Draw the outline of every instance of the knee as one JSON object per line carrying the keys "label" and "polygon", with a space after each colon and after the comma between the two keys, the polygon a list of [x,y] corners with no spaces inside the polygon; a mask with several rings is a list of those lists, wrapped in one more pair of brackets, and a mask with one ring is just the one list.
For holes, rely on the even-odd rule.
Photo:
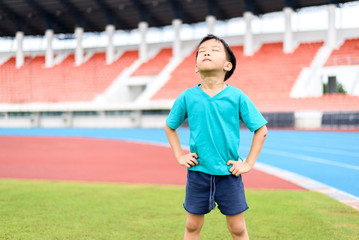
{"label": "knee", "polygon": [[201,229],[203,225],[203,222],[199,221],[187,220],[186,225],[186,230],[189,232],[199,232]]}
{"label": "knee", "polygon": [[235,236],[245,236],[246,234],[246,226],[243,224],[237,224],[239,223],[235,224],[228,225],[228,228],[231,234]]}

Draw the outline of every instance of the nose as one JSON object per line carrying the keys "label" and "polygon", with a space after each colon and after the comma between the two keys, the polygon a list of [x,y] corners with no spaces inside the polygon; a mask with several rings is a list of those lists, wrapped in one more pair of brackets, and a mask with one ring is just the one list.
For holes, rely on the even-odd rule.
{"label": "nose", "polygon": [[209,56],[210,55],[209,52],[205,52],[204,55],[205,56]]}

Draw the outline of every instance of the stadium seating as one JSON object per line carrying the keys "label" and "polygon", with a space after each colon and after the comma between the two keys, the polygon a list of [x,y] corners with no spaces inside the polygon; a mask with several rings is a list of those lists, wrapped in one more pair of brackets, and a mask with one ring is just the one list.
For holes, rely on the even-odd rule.
{"label": "stadium seating", "polygon": [[284,101],[289,99],[290,92],[297,78],[304,67],[309,67],[316,53],[323,43],[314,43],[300,44],[296,50],[291,54],[287,54],[283,53],[283,48],[282,43],[272,43],[268,44],[264,44],[252,57],[245,57],[243,54],[243,48],[241,47],[234,49],[237,57],[237,68],[231,80],[228,83],[241,89],[257,104],[266,104],[267,101]]}
{"label": "stadium seating", "polygon": [[172,57],[172,49],[170,48],[164,48],[153,58],[143,63],[132,75],[133,76],[149,76],[158,75],[169,62],[171,57]]}
{"label": "stadium seating", "polygon": [[1,86],[0,102],[7,103],[49,102],[60,102],[89,101],[93,100],[96,95],[104,92],[121,72],[132,64],[138,57],[138,51],[127,51],[118,59],[110,65],[106,65],[106,60],[105,53],[96,53],[87,61],[80,66],[74,66],[74,55],[72,54],[59,64],[51,68],[44,68],[45,59],[42,55],[33,58],[25,57],[25,63],[21,68],[17,69],[15,65],[15,58],[12,58],[0,66]]}
{"label": "stadium seating", "polygon": [[[309,66],[323,42],[301,43],[292,54],[284,54],[282,43],[271,43],[263,44],[259,50],[252,56],[244,56],[242,46],[231,46],[237,58],[237,67],[232,77],[226,82],[230,85],[242,89],[263,112],[290,112],[304,110],[346,111],[359,110],[359,97],[341,94],[327,94],[321,97],[296,99],[290,98],[290,92],[302,69]],[[15,66],[15,57],[11,58],[0,66],[1,87],[0,92],[0,102],[7,103],[54,102],[68,102],[91,101],[99,94],[103,93],[120,74],[125,69],[129,67],[138,57],[138,51],[127,51],[111,65],[106,65],[106,57],[104,52],[96,53],[80,66],[74,66],[74,54],[70,55],[59,64],[51,68],[44,68],[45,56],[26,57],[24,65],[19,70]],[[195,73],[195,50],[184,59],[171,74],[169,79],[153,96],[151,101],[162,100],[173,100],[184,90],[200,83],[200,75]],[[159,74],[169,62],[172,55],[171,49],[165,47],[155,57],[144,63],[134,72],[131,76],[154,76]],[[337,50],[333,52],[326,65],[332,64],[336,56],[353,56],[359,52],[359,39],[348,40]],[[350,65],[356,59],[351,57]]]}
{"label": "stadium seating", "polygon": [[[261,111],[268,112],[290,112],[304,110],[346,111],[359,110],[359,97],[341,94],[327,94],[320,97],[300,99],[294,99],[289,96],[291,90],[297,78],[304,67],[309,67],[318,50],[324,44],[322,42],[300,44],[296,50],[290,54],[283,53],[283,48],[282,43],[274,43],[264,44],[253,56],[249,57],[244,56],[242,46],[233,46],[231,47],[237,58],[237,67],[232,77],[228,80],[228,84],[241,89],[248,95]],[[199,75],[194,73],[195,59],[195,51],[191,55],[184,59],[182,63],[175,69],[167,83],[153,96],[152,100],[170,99],[174,99],[185,89],[191,87],[200,82]],[[350,47],[358,46],[352,43]]]}
{"label": "stadium seating", "polygon": [[325,65],[326,66],[330,66],[351,65],[359,65],[359,39],[348,39],[343,43],[339,49],[335,50],[334,49]]}
{"label": "stadium seating", "polygon": [[195,56],[196,52],[194,51],[193,53],[186,57],[176,69],[172,73],[170,79],[166,83],[154,96],[151,100],[166,99],[172,99],[177,97],[184,90],[193,86],[198,83],[200,83],[200,79],[199,75],[195,73]]}
{"label": "stadium seating", "polygon": [[[232,77],[228,80],[228,84],[241,89],[262,109],[268,111],[272,111],[282,109],[280,106],[281,102],[290,100],[289,94],[294,84],[302,69],[309,66],[316,53],[323,43],[314,43],[300,44],[298,48],[291,54],[284,54],[282,43],[276,43],[264,44],[253,56],[249,57],[244,56],[242,46],[233,46],[231,47],[237,58],[237,67]],[[200,82],[199,75],[194,73],[195,61],[195,51],[192,54],[183,60],[183,61],[172,74],[170,80],[154,95],[153,100],[166,99],[171,99],[176,97],[185,89],[195,85]],[[286,110],[291,109],[296,106],[289,105]]]}

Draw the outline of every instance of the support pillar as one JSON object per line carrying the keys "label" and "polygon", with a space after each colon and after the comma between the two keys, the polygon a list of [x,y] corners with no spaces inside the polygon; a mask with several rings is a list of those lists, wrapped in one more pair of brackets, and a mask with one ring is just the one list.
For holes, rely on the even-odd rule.
{"label": "support pillar", "polygon": [[294,51],[293,32],[291,24],[292,22],[292,17],[293,9],[289,7],[285,7],[283,10],[285,18],[285,28],[283,44],[283,49],[284,53],[291,53]]}
{"label": "support pillar", "polygon": [[335,15],[336,5],[332,4],[328,5],[328,28],[327,45],[330,47],[336,48],[337,46],[337,30],[335,24]]}
{"label": "support pillar", "polygon": [[139,56],[140,60],[145,61],[147,60],[148,56],[148,48],[146,40],[146,36],[148,28],[148,23],[146,22],[140,22],[138,26],[140,34],[140,41],[139,52]]}
{"label": "support pillar", "polygon": [[45,33],[46,42],[47,44],[46,48],[45,61],[45,67],[52,67],[54,64],[54,56],[52,43],[54,34],[54,31],[51,29],[47,29]]}
{"label": "support pillar", "polygon": [[82,64],[83,62],[84,57],[84,53],[83,49],[82,44],[83,33],[84,29],[80,27],[76,27],[75,32],[76,43],[75,56],[75,66],[78,66]]}
{"label": "support pillar", "polygon": [[252,56],[254,52],[253,36],[251,22],[253,17],[253,13],[248,11],[247,11],[245,12],[244,13],[244,18],[246,26],[246,30],[244,38],[244,55],[247,56]]}
{"label": "support pillar", "polygon": [[206,22],[208,27],[208,34],[214,34],[214,28],[216,20],[216,17],[212,15],[208,15],[206,18]]}
{"label": "support pillar", "polygon": [[23,43],[24,33],[22,31],[18,31],[17,33],[16,31],[16,41],[17,45],[16,58],[16,68],[19,68],[24,65],[24,58]]}
{"label": "support pillar", "polygon": [[106,27],[106,31],[108,40],[108,44],[106,48],[106,64],[112,64],[114,60],[114,54],[115,54],[113,41],[113,37],[115,29],[115,26],[113,25],[107,25]]}
{"label": "support pillar", "polygon": [[174,29],[174,39],[173,43],[172,52],[173,58],[181,58],[181,44],[180,33],[180,29],[182,24],[182,20],[178,19],[174,19],[172,22],[172,25]]}

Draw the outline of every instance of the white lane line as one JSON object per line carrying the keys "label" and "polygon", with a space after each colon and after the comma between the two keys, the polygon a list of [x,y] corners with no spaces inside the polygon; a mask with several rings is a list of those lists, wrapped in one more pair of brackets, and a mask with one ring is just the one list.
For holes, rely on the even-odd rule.
{"label": "white lane line", "polygon": [[[294,146],[286,146],[286,148],[288,148],[296,150],[300,150],[316,152],[321,153],[331,154],[335,154],[343,156],[343,155],[348,156],[359,157],[359,152],[354,152],[339,150],[328,148],[313,147],[301,146],[296,147]],[[273,148],[277,148],[279,147],[278,145],[274,145],[266,144],[265,146],[268,148],[275,147]]]}
{"label": "white lane line", "polygon": [[359,197],[353,195],[314,180],[295,173],[277,168],[260,162],[256,162],[254,166],[255,169],[262,171],[293,183],[311,191],[319,192],[326,195],[355,209],[359,211]]}
{"label": "white lane line", "polygon": [[352,165],[338,162],[333,161],[315,157],[308,156],[306,155],[298,154],[282,151],[266,149],[262,149],[262,152],[269,154],[291,158],[294,158],[305,161],[320,163],[329,165],[336,166],[353,170],[355,170],[359,171],[359,166]]}

